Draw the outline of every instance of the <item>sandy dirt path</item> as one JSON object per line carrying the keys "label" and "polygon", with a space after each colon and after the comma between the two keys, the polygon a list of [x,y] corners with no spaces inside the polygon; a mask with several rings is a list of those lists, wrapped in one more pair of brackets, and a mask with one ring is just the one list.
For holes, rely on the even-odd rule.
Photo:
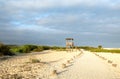
{"label": "sandy dirt path", "polygon": [[89,52],[85,51],[84,52],[81,57],[75,59],[71,66],[67,68],[66,69],[66,70],[58,75],[59,79],[120,79],[120,78],[116,78],[115,73],[110,69],[108,65],[104,63],[105,62],[93,54]]}

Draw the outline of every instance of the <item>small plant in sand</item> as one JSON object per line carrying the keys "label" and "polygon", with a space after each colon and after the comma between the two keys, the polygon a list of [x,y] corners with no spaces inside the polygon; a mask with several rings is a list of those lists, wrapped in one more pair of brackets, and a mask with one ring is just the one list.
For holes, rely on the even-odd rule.
{"label": "small plant in sand", "polygon": [[70,60],[67,60],[67,63],[70,63]]}
{"label": "small plant in sand", "polygon": [[66,64],[62,64],[62,68],[66,68]]}
{"label": "small plant in sand", "polygon": [[104,57],[100,56],[101,59]]}
{"label": "small plant in sand", "polygon": [[51,76],[57,75],[57,70],[53,70]]}
{"label": "small plant in sand", "polygon": [[71,58],[71,61],[73,61],[73,58]]}
{"label": "small plant in sand", "polygon": [[106,60],[106,58],[104,57],[101,58],[104,60]]}
{"label": "small plant in sand", "polygon": [[112,64],[113,67],[117,67],[117,64]]}
{"label": "small plant in sand", "polygon": [[106,60],[108,60],[104,57],[101,59]]}
{"label": "small plant in sand", "polygon": [[112,63],[112,61],[110,60],[108,60],[108,63]]}
{"label": "small plant in sand", "polygon": [[40,63],[40,60],[36,59],[31,59],[31,62],[34,63]]}
{"label": "small plant in sand", "polygon": [[40,63],[40,59],[37,58],[33,56],[31,56],[29,60],[30,60],[31,63]]}

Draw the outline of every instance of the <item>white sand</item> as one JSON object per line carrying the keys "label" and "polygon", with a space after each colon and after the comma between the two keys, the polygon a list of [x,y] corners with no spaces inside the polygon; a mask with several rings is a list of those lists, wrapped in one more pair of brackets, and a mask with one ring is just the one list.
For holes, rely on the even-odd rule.
{"label": "white sand", "polygon": [[[40,52],[36,52],[23,56],[18,56],[2,61],[0,61],[0,79],[3,79],[2,76],[6,79],[7,79],[6,76],[9,77],[11,75],[18,74],[18,76],[21,76],[24,77],[20,79],[24,79],[119,79],[120,77],[118,78],[118,74],[116,77],[116,73],[113,72],[115,71],[110,68],[111,66],[103,60],[93,54],[89,52],[81,50],[84,52],[81,55],[81,51],[75,51],[70,53],[70,52],[68,53],[64,51],[55,51],[47,50],[49,51]],[[36,59],[41,61],[41,63],[31,63],[31,59]],[[52,74],[55,69],[57,72],[56,74]],[[63,68],[63,64],[67,65],[65,66],[67,67]],[[8,78],[10,79],[12,77]]]}
{"label": "white sand", "polygon": [[[51,75],[53,71],[53,70],[57,70],[58,73],[62,67],[62,64],[67,62],[67,60],[69,60],[80,53],[80,51],[67,53],[66,51],[55,51],[47,50],[49,51],[38,52],[34,52],[30,54],[28,54],[24,56],[17,56],[10,58],[9,58],[5,60],[0,60],[0,79],[11,79],[11,75],[14,76],[14,74],[18,74],[18,76],[20,76],[25,77],[21,79],[47,79],[55,78],[55,77]],[[31,61],[32,59],[36,59],[40,61],[40,63],[32,63]]]}
{"label": "white sand", "polygon": [[[113,62],[108,64],[112,67],[110,68],[113,69],[116,73],[120,74],[120,54],[116,53],[107,53],[101,52],[103,53],[96,53],[101,57],[103,57],[107,60],[104,62],[108,63],[108,59],[109,60]],[[112,64],[116,64],[118,66],[114,67],[112,66]]]}
{"label": "white sand", "polygon": [[73,66],[69,67],[66,71],[67,72],[64,72],[59,75],[60,79],[118,79],[118,75],[116,78],[116,74],[111,70],[110,71],[110,67],[107,65],[100,59],[91,53],[87,52],[84,52],[83,56],[79,58],[75,59],[74,64],[73,62]]}

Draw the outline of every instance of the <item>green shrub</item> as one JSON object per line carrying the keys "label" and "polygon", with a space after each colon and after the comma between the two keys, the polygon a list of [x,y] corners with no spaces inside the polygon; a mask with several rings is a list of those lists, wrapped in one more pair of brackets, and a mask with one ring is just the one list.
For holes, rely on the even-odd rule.
{"label": "green shrub", "polygon": [[48,50],[52,47],[48,46],[42,46],[43,48],[43,50]]}
{"label": "green shrub", "polygon": [[50,48],[53,50],[62,51],[63,51],[67,50],[65,49],[67,48],[63,47],[54,46]]}
{"label": "green shrub", "polygon": [[40,63],[40,60],[36,59],[31,59],[31,62],[34,63]]}
{"label": "green shrub", "polygon": [[77,48],[79,48],[87,50],[96,49],[95,47],[83,46],[79,47]]}
{"label": "green shrub", "polygon": [[102,45],[100,45],[99,44],[98,49],[102,49]]}
{"label": "green shrub", "polygon": [[38,46],[38,47],[33,50],[33,51],[38,52],[43,51],[44,50],[43,46]]}
{"label": "green shrub", "polygon": [[92,49],[89,51],[94,52],[105,52],[116,53],[120,53],[120,50],[113,50],[101,49]]}
{"label": "green shrub", "polygon": [[120,53],[120,52],[119,48],[118,50],[114,49],[109,50],[107,49],[103,49],[101,45],[100,44],[97,48],[93,47],[86,46],[82,47],[78,47],[92,52],[105,52],[116,53]]}
{"label": "green shrub", "polygon": [[9,47],[8,46],[1,43],[0,44],[0,55],[13,55],[15,54],[11,52]]}
{"label": "green shrub", "polygon": [[27,45],[25,45],[21,47],[20,52],[25,53],[29,53],[31,50],[29,46]]}
{"label": "green shrub", "polygon": [[90,49],[86,49],[92,52],[105,52],[116,53],[120,53],[120,50],[111,49],[113,50],[111,50],[98,48],[88,48]]}
{"label": "green shrub", "polygon": [[29,53],[38,47],[34,45],[24,45],[22,46],[16,47],[11,49],[12,51],[22,53]]}

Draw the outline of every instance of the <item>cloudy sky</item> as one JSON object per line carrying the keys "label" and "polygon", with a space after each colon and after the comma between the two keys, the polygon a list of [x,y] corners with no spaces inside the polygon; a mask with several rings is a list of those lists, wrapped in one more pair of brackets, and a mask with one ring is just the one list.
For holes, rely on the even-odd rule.
{"label": "cloudy sky", "polygon": [[51,45],[64,46],[65,44],[65,38],[68,37],[73,37],[74,39],[75,45],[84,46],[96,46],[101,45],[104,47],[120,47],[120,0],[0,0],[0,41],[7,44],[32,44],[47,45]]}

